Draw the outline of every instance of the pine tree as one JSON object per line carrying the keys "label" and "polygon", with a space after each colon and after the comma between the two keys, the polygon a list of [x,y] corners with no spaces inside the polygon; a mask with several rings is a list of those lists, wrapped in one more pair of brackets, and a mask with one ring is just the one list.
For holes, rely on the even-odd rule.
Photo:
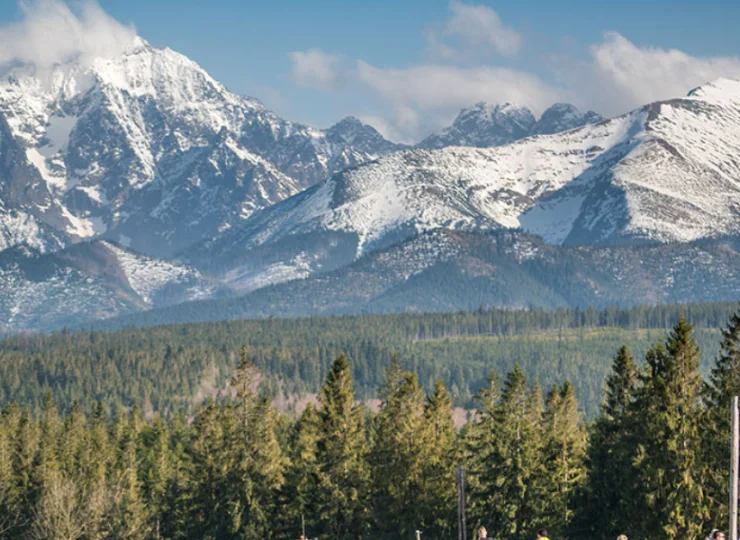
{"label": "pine tree", "polygon": [[729,488],[727,480],[727,472],[730,467],[730,462],[731,404],[731,398],[740,394],[740,312],[731,317],[727,327],[723,330],[719,354],[712,369],[708,380],[704,387],[705,413],[702,438],[704,459],[707,465],[706,494],[713,522],[718,527],[727,521],[729,514]]}
{"label": "pine tree", "polygon": [[692,337],[692,328],[682,316],[663,346],[656,346],[645,355],[648,369],[634,405],[635,413],[641,421],[635,423],[638,445],[638,453],[635,462],[645,499],[643,513],[642,533],[643,537],[672,539],[700,537],[708,516],[707,502],[703,490],[705,471],[701,461],[700,426],[701,420],[700,399],[701,383],[698,348]]}
{"label": "pine tree", "polygon": [[484,498],[486,506],[479,506],[476,513],[477,520],[488,524],[488,528],[503,537],[522,538],[530,534],[539,523],[537,487],[540,483],[542,474],[542,451],[541,396],[536,392],[530,392],[523,371],[517,365],[505,380],[500,402],[495,410],[490,454],[484,459],[486,467],[476,470],[478,490]]}
{"label": "pine tree", "polygon": [[318,533],[338,540],[352,536],[361,538],[365,536],[369,519],[366,500],[369,486],[369,475],[366,460],[366,441],[361,408],[355,405],[354,392],[350,364],[342,354],[332,365],[319,397],[323,407],[320,413],[321,426],[317,452],[320,472],[319,487],[320,512],[322,528]]}
{"label": "pine tree", "polygon": [[543,490],[541,497],[545,503],[545,514],[550,532],[561,536],[571,521],[574,511],[574,501],[577,491],[582,485],[585,475],[584,461],[587,442],[585,432],[582,428],[575,392],[571,384],[567,381],[561,389],[554,387],[548,396],[544,420],[545,436],[544,464],[546,471],[546,482],[547,490]]}
{"label": "pine tree", "polygon": [[115,444],[115,457],[113,463],[111,493],[111,509],[105,526],[112,536],[132,539],[145,538],[150,534],[150,517],[142,493],[139,471],[138,439],[141,431],[141,421],[139,409],[134,408],[131,413],[119,415],[115,424],[114,431],[117,437]]}
{"label": "pine tree", "polygon": [[285,475],[285,481],[280,496],[280,504],[281,532],[286,537],[297,537],[296,533],[303,518],[309,538],[318,527],[319,469],[317,453],[320,433],[320,416],[314,404],[309,402],[295,425],[290,439],[288,452],[290,459],[290,464]]}
{"label": "pine tree", "polygon": [[470,514],[473,524],[477,527],[484,525],[490,526],[489,519],[490,509],[498,504],[496,488],[493,477],[490,473],[498,466],[498,456],[496,448],[497,432],[498,408],[500,399],[499,384],[496,372],[492,372],[487,379],[487,384],[481,389],[476,397],[477,413],[475,420],[469,427],[465,438],[467,459],[469,466],[469,473]]}
{"label": "pine tree", "polygon": [[586,459],[588,475],[584,492],[579,500],[579,507],[570,533],[579,538],[591,538],[595,535],[601,535],[615,537],[619,534],[626,534],[629,538],[637,534],[637,516],[642,510],[640,502],[639,483],[631,465],[636,445],[631,411],[638,384],[638,369],[626,346],[622,346],[613,360],[611,374],[607,377],[601,415],[593,423]]}
{"label": "pine tree", "polygon": [[424,458],[422,464],[423,474],[420,503],[421,525],[425,538],[433,540],[450,538],[453,534],[456,518],[456,491],[454,470],[458,457],[457,435],[454,423],[451,396],[441,380],[437,380],[433,394],[427,398],[424,409]]}
{"label": "pine tree", "polygon": [[260,539],[268,537],[271,532],[270,524],[276,501],[277,492],[283,481],[284,460],[275,433],[276,420],[275,411],[271,409],[269,400],[259,398],[254,391],[254,367],[248,359],[246,348],[242,347],[240,363],[231,381],[236,393],[235,401],[228,411],[226,432],[227,450],[235,461],[234,466],[228,473],[227,488],[230,507],[231,529],[238,537],[248,539]]}
{"label": "pine tree", "polygon": [[393,364],[388,374],[381,410],[374,420],[375,434],[369,460],[372,469],[373,485],[373,509],[376,520],[375,529],[384,537],[408,537],[421,525],[423,518],[421,514],[421,493],[423,478],[424,442],[423,425],[424,399],[415,374],[406,373],[401,375],[400,382],[397,381]]}

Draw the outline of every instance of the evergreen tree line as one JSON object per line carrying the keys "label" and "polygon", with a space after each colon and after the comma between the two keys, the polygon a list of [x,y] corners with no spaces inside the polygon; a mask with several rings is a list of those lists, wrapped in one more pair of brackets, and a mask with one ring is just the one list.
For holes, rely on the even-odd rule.
{"label": "evergreen tree line", "polygon": [[266,391],[277,399],[318,392],[336,358],[342,351],[351,358],[357,396],[361,399],[375,398],[389,362],[397,352],[405,369],[417,373],[420,384],[431,389],[439,378],[445,382],[457,406],[475,407],[474,399],[492,369],[507,374],[518,363],[531,380],[538,380],[545,386],[568,379],[573,381],[583,411],[590,420],[599,412],[602,385],[609,369],[608,357],[624,342],[640,357],[677,322],[682,309],[695,327],[707,370],[716,352],[719,330],[737,306],[729,303],[640,307],[631,309],[479,310],[471,312],[232,321],[103,332],[62,332],[50,335],[18,335],[0,342],[0,407],[12,401],[38,412],[42,408],[45,394],[50,390],[64,414],[78,401],[86,409],[99,400],[108,410],[129,409],[137,404],[148,414],[155,411],[168,420],[180,412],[191,416],[213,394],[225,390],[242,344],[249,346],[251,360],[260,370]]}
{"label": "evergreen tree line", "polygon": [[0,416],[0,536],[10,538],[138,538],[277,539],[298,538],[303,519],[308,537],[330,539],[363,538],[412,539],[417,529],[428,539],[449,539],[457,533],[456,466],[465,467],[469,532],[483,524],[493,539],[531,539],[538,528],[547,526],[553,538],[610,538],[622,533],[637,538],[666,539],[698,538],[728,521],[729,398],[740,391],[740,316],[734,315],[724,332],[720,352],[706,382],[699,371],[699,351],[686,319],[679,320],[666,339],[649,349],[639,366],[625,346],[618,350],[605,386],[601,415],[590,425],[581,420],[575,388],[567,380],[544,391],[517,366],[500,381],[494,372],[476,397],[477,417],[458,431],[454,425],[451,395],[441,381],[426,392],[415,374],[404,370],[396,358],[388,366],[378,393],[382,404],[374,413],[357,400],[349,360],[342,354],[332,363],[318,397],[319,406],[309,405],[295,421],[276,412],[267,396],[259,394],[255,368],[243,347],[227,398],[202,405],[191,419],[180,415],[167,422],[156,416],[148,421],[137,408],[109,415],[101,405],[86,413],[78,404],[62,416],[49,393],[38,416],[16,405],[7,405]]}

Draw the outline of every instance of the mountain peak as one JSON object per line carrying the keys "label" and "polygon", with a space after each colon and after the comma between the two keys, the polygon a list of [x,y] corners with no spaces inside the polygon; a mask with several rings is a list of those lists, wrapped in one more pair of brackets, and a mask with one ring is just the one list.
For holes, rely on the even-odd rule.
{"label": "mountain peak", "polygon": [[372,126],[363,122],[355,116],[347,116],[326,130],[327,137],[331,140],[337,140],[373,155],[377,155],[403,149],[404,147],[387,140]]}
{"label": "mountain peak", "polygon": [[719,78],[695,88],[690,91],[687,96],[689,98],[723,104],[735,104],[740,103],[740,80],[727,78]]}
{"label": "mountain peak", "polygon": [[590,111],[583,113],[574,105],[567,103],[555,103],[544,112],[532,130],[532,134],[552,134],[577,128],[587,124],[592,124],[603,120],[603,117],[594,111]]}
{"label": "mountain peak", "polygon": [[448,146],[462,146],[485,147],[498,146],[518,140],[528,135],[536,121],[531,110],[525,107],[509,103],[497,104],[491,104],[481,101],[468,108],[462,109],[450,127],[444,129],[441,133],[432,135],[420,143],[417,147],[428,149],[436,149]]}

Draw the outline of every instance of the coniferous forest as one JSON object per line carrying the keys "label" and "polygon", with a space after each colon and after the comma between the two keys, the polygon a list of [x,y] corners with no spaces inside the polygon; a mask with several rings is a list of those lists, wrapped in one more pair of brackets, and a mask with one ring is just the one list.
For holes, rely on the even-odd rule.
{"label": "coniferous forest", "polygon": [[308,538],[413,538],[417,529],[427,539],[447,539],[457,535],[456,466],[464,467],[467,485],[466,506],[470,539],[474,528],[485,525],[491,538],[533,538],[536,529],[547,526],[553,538],[612,538],[625,533],[631,538],[670,539],[701,538],[714,527],[726,528],[728,510],[729,398],[740,391],[740,316],[734,314],[721,332],[719,351],[706,377],[701,376],[699,348],[691,325],[682,316],[662,339],[637,358],[625,345],[614,350],[598,413],[593,421],[585,421],[575,386],[568,379],[543,388],[517,365],[505,373],[491,373],[473,398],[476,416],[459,430],[453,425],[451,392],[441,380],[427,387],[397,359],[387,364],[376,392],[382,404],[375,412],[358,400],[349,359],[341,354],[331,363],[318,393],[318,405],[309,404],[296,418],[278,413],[261,389],[248,347],[242,347],[232,373],[229,393],[197,407],[193,414],[145,415],[141,409],[73,404],[62,412],[49,391],[38,409],[8,403],[0,416],[0,533],[7,538],[298,538],[303,518]]}
{"label": "coniferous forest", "polygon": [[721,328],[738,306],[734,302],[595,310],[483,309],[471,312],[249,320],[128,329],[116,331],[60,332],[50,335],[17,335],[0,342],[0,406],[13,401],[38,413],[49,390],[65,414],[77,402],[87,409],[100,401],[111,413],[139,406],[147,417],[156,412],[167,420],[180,413],[190,416],[211,396],[219,397],[226,389],[242,345],[247,345],[251,361],[259,370],[262,391],[291,409],[300,396],[318,393],[334,360],[343,352],[350,360],[358,400],[376,399],[388,365],[397,354],[403,369],[416,373],[425,389],[433,388],[437,380],[443,380],[457,407],[476,408],[476,398],[492,369],[503,375],[519,365],[530,380],[546,388],[570,379],[578,396],[581,413],[589,420],[599,414],[604,381],[610,370],[610,357],[623,343],[640,359],[653,344],[663,339],[683,313],[693,326],[702,355],[702,372],[708,373],[718,349]]}

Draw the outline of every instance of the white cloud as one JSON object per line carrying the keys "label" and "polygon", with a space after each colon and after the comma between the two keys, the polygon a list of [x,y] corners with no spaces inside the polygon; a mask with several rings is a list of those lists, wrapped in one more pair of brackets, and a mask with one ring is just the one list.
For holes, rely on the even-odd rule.
{"label": "white cloud", "polygon": [[5,67],[16,64],[34,65],[40,70],[48,69],[54,65],[74,59],[78,59],[83,62],[92,58],[114,56],[120,54],[134,43],[136,32],[132,26],[125,26],[106,14],[94,0],[75,3],[75,10],[62,0],[28,0],[20,3],[23,18],[18,22],[0,27],[0,65]]}
{"label": "white cloud", "polygon": [[[585,102],[610,114],[618,114],[649,102],[683,96],[692,88],[720,77],[740,78],[740,57],[696,57],[679,50],[650,47],[639,47],[618,33],[607,32],[603,42],[590,46],[591,62],[586,66],[589,83],[580,96]],[[573,76],[570,83],[575,86],[580,82]],[[584,75],[582,68],[570,75]]]}
{"label": "white cloud", "polygon": [[303,86],[324,90],[331,90],[336,82],[338,71],[339,56],[315,48],[304,51],[299,51],[288,53],[292,63],[291,74],[294,82]]}
{"label": "white cloud", "polygon": [[385,123],[394,127],[388,130],[400,133],[403,139],[417,138],[446,124],[463,108],[479,101],[486,101],[494,103],[510,102],[530,106],[537,114],[556,101],[569,99],[569,94],[566,90],[553,88],[540,80],[537,76],[524,72],[496,66],[461,67],[433,64],[420,65],[409,68],[380,68],[358,60],[357,65],[357,79],[382,96],[390,105],[389,120]]}
{"label": "white cloud", "polygon": [[[466,4],[457,0],[452,0],[450,4],[452,15],[446,24],[443,34],[449,36],[456,36],[460,38],[469,46],[477,48],[482,47],[493,47],[500,55],[511,56],[519,51],[522,41],[522,36],[512,28],[505,25],[497,13],[487,6]],[[448,56],[451,49],[445,46]]]}
{"label": "white cloud", "polygon": [[436,131],[449,124],[459,110],[478,101],[496,103],[511,102],[530,107],[536,115],[553,103],[559,101],[571,102],[583,109],[592,109],[609,116],[621,114],[650,102],[684,96],[690,89],[720,77],[740,78],[740,57],[696,57],[679,50],[637,46],[618,33],[608,32],[602,41],[589,47],[586,60],[576,60],[571,56],[561,57],[545,56],[540,69],[542,74],[552,74],[551,82],[532,72],[487,64],[472,66],[429,63],[403,68],[379,68],[361,60],[357,62],[356,79],[384,99],[386,104],[383,113],[374,112],[374,116],[384,118],[382,132],[396,135],[396,140],[418,140],[429,132]]}

